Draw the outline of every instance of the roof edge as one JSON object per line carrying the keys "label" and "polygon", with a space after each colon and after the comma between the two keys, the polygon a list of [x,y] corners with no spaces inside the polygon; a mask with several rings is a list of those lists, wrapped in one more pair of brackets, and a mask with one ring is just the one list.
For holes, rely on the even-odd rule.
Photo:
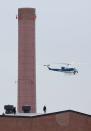
{"label": "roof edge", "polygon": [[0,117],[11,117],[24,118],[33,118],[40,117],[53,115],[65,113],[74,113],[79,115],[88,116],[86,117],[91,117],[91,115],[77,111],[71,110],[65,110],[63,111],[53,112],[44,114],[40,114],[33,116],[28,116],[14,115],[6,115],[4,114],[0,115]]}

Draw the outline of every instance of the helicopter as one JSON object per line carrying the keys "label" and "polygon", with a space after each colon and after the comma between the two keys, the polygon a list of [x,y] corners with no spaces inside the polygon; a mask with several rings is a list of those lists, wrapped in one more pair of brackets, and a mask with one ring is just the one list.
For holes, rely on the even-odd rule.
{"label": "helicopter", "polygon": [[63,64],[60,68],[53,68],[49,65],[43,65],[46,66],[49,70],[53,71],[62,72],[68,74],[73,74],[74,75],[78,73],[78,71],[75,67],[71,67],[71,64],[66,63],[68,64],[66,64],[60,63]]}

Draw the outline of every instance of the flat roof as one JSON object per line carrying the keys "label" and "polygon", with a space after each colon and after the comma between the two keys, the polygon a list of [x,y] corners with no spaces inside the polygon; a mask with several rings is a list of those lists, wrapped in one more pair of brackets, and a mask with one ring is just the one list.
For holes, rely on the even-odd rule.
{"label": "flat roof", "polygon": [[[21,116],[30,117],[41,115],[43,114],[37,113],[20,113],[16,112],[16,114],[4,114],[4,116],[16,116],[23,117]],[[2,115],[3,115],[3,114],[2,113]]]}

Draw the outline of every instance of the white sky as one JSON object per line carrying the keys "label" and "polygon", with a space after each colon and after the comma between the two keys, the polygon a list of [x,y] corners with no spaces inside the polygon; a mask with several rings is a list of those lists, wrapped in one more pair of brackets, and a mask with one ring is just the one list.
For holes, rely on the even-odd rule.
{"label": "white sky", "polygon": [[[0,115],[4,110],[2,105],[8,104],[12,104],[17,105],[17,76],[18,68],[17,70],[18,61],[17,63],[18,53],[18,24],[16,18],[17,11],[19,7],[32,7],[36,8],[36,13],[37,17],[36,24],[36,62],[37,72],[36,76],[37,80],[37,112],[42,112],[43,105],[47,105],[47,111],[50,112],[66,110],[70,109],[86,113],[91,114],[91,58],[90,60],[91,52],[91,0],[74,0],[76,1],[70,0],[47,0],[43,1],[37,0],[8,0],[8,1],[4,0],[0,2],[0,42],[0,91]],[[71,76],[65,75],[61,73],[52,72],[48,70],[42,65],[47,64],[56,63],[60,63],[62,62],[72,62],[79,63],[79,74],[75,76]]]}

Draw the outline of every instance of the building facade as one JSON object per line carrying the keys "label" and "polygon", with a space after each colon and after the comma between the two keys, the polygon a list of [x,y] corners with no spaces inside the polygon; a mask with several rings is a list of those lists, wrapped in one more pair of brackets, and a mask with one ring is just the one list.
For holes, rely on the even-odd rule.
{"label": "building facade", "polygon": [[91,131],[91,116],[89,115],[74,111],[68,110],[66,111],[58,112],[46,114],[38,115],[37,114],[33,116],[16,116],[18,115],[13,116],[1,115],[0,118],[0,131]]}

